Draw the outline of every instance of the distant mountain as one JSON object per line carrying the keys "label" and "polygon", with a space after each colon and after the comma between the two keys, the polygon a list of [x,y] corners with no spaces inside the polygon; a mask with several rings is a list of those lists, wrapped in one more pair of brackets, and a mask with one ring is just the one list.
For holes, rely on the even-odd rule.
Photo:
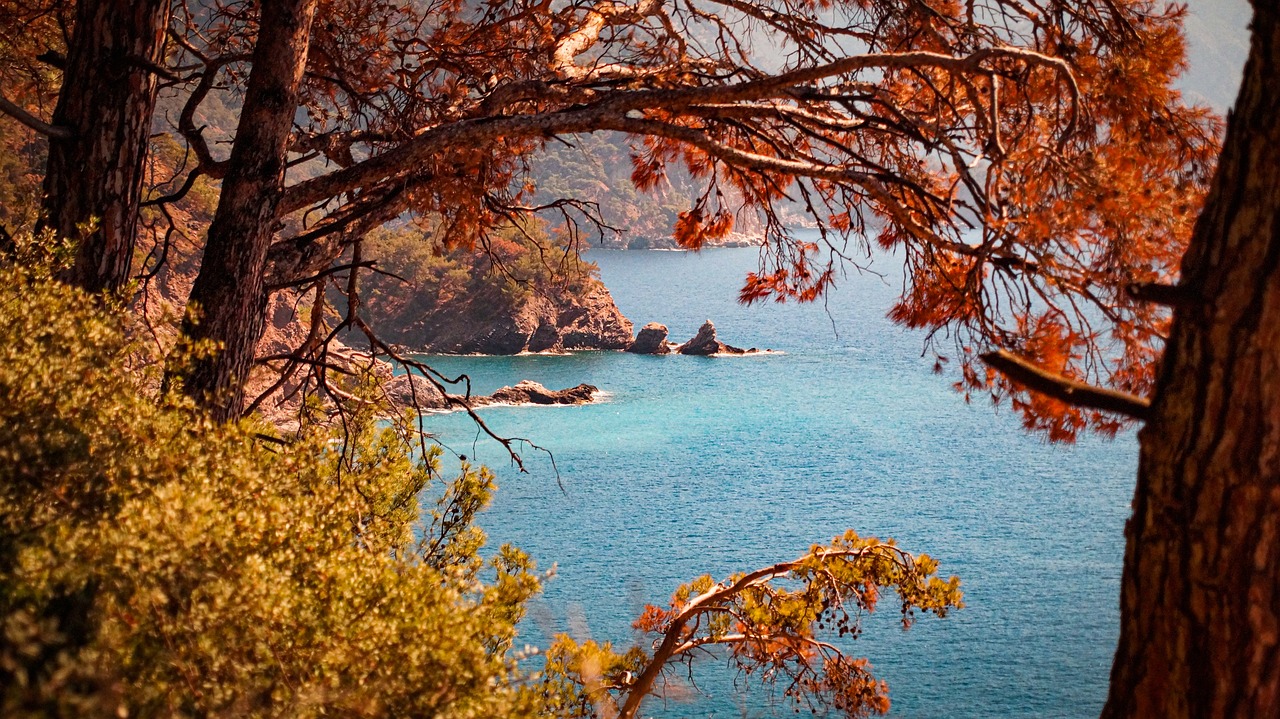
{"label": "distant mountain", "polygon": [[1217,112],[1225,113],[1235,101],[1249,45],[1248,26],[1252,12],[1247,0],[1190,0],[1188,4],[1189,15],[1185,25],[1189,46],[1190,68],[1179,84],[1189,99],[1210,104]]}
{"label": "distant mountain", "polygon": [[[632,164],[630,144],[626,136],[614,132],[570,137],[566,143],[552,142],[532,160],[532,171],[539,201],[548,202],[567,197],[596,203],[605,223],[619,231],[605,231],[601,237],[591,239],[593,244],[622,249],[667,249],[676,247],[672,234],[678,215],[691,207],[694,198],[706,188],[703,182],[693,180],[678,163],[667,167],[667,179],[651,192],[642,192],[635,189],[631,181]],[[721,244],[738,245],[752,242],[759,229],[754,216],[741,215],[737,233]]]}

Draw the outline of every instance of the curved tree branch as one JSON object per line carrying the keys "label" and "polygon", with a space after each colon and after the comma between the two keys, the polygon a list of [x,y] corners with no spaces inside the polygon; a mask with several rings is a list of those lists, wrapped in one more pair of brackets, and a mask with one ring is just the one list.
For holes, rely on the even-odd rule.
{"label": "curved tree branch", "polygon": [[1072,109],[1067,134],[1074,125],[1080,90],[1064,61],[1020,48],[1000,47],[981,49],[963,57],[925,51],[894,53],[869,53],[759,79],[715,87],[616,91],[593,103],[540,113],[459,120],[421,130],[414,139],[390,152],[384,152],[343,169],[288,187],[279,209],[283,215],[381,179],[408,171],[444,150],[479,146],[497,139],[537,138],[610,129],[647,135],[644,125],[627,125],[631,112],[652,108],[675,113],[696,105],[787,98],[797,87],[861,70],[928,67],[955,72],[975,71],[992,59],[1013,59],[1051,68],[1060,73],[1069,88]]}
{"label": "curved tree branch", "polygon": [[16,120],[25,126],[43,135],[56,139],[67,140],[75,136],[71,129],[50,124],[32,115],[15,103],[0,95],[0,111]]}
{"label": "curved tree branch", "polygon": [[1027,388],[1074,406],[1121,414],[1137,419],[1146,419],[1151,404],[1148,399],[1120,391],[1097,387],[1073,380],[1048,371],[1006,350],[1000,350],[980,355],[985,363]]}

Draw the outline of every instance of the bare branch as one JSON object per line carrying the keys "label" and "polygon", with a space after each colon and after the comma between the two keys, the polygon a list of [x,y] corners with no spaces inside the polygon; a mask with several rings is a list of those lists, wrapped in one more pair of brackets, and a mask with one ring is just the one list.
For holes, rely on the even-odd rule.
{"label": "bare branch", "polygon": [[1182,285],[1174,285],[1152,282],[1154,283],[1135,283],[1127,286],[1126,290],[1130,296],[1139,301],[1148,302],[1171,307],[1186,305],[1191,301],[1190,293],[1187,287]]}
{"label": "bare branch", "polygon": [[25,126],[41,134],[54,139],[67,140],[74,138],[74,132],[69,128],[50,124],[32,115],[25,110],[0,94],[0,111],[16,120]]}

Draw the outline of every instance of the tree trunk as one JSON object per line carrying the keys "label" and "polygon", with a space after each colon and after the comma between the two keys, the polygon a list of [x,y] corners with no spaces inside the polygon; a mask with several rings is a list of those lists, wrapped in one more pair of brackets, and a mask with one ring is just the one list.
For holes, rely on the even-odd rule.
{"label": "tree trunk", "polygon": [[209,410],[219,422],[239,417],[244,403],[243,383],[252,367],[255,350],[264,329],[267,296],[265,284],[267,252],[276,228],[287,162],[287,149],[298,99],[298,91],[305,65],[316,0],[265,0],[261,5],[260,26],[244,103],[216,213],[211,224],[201,266],[190,297],[188,318],[182,327],[186,338],[216,342],[220,349],[214,355],[195,361],[184,377],[184,391]]}
{"label": "tree trunk", "polygon": [[70,139],[51,137],[44,187],[43,226],[79,242],[73,266],[63,274],[64,279],[92,292],[118,289],[128,282],[136,238],[143,169],[157,93],[157,76],[153,70],[162,64],[171,8],[169,0],[86,0],[79,2],[62,86],[51,124],[71,130]]}
{"label": "tree trunk", "polygon": [[1196,227],[1182,269],[1188,302],[1177,310],[1148,423],[1140,434],[1141,454],[1133,517],[1129,520],[1121,600],[1121,633],[1104,717],[1280,717],[1280,121],[1280,6],[1256,0],[1251,52],[1210,196]]}

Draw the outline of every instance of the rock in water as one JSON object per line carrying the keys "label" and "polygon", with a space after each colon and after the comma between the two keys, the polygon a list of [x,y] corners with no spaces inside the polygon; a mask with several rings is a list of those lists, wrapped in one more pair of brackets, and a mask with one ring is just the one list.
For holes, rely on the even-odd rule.
{"label": "rock in water", "polygon": [[667,344],[668,328],[660,323],[652,322],[645,325],[637,335],[635,341],[627,348],[628,352],[639,354],[658,355],[667,354],[671,351]]}
{"label": "rock in water", "polygon": [[448,407],[447,398],[430,381],[423,377],[411,374],[405,374],[396,376],[384,384],[384,389],[389,398],[397,405],[403,407],[415,407],[421,409],[443,409]]}
{"label": "rock in water", "polygon": [[478,395],[467,398],[461,395],[440,393],[430,381],[420,376],[407,374],[394,377],[383,386],[387,395],[398,407],[426,410],[459,408],[465,405],[474,408],[495,404],[573,405],[590,403],[598,391],[596,387],[586,384],[562,390],[550,390],[538,383],[527,380],[521,381],[514,386],[502,387],[490,395]]}
{"label": "rock in water", "polygon": [[519,381],[514,387],[502,387],[488,397],[473,398],[473,406],[494,403],[560,405],[571,404],[582,404],[591,402],[598,389],[592,385],[582,384],[572,388],[557,391],[549,390],[538,383],[527,380]]}
{"label": "rock in water", "polygon": [[699,329],[693,338],[678,347],[676,351],[681,354],[690,355],[710,355],[716,353],[719,349],[719,345],[714,324],[708,319]]}
{"label": "rock in water", "polygon": [[707,320],[699,329],[695,336],[687,342],[675,349],[678,353],[686,355],[706,356],[716,354],[745,354],[745,350],[727,345],[718,340],[715,327],[711,321]]}

